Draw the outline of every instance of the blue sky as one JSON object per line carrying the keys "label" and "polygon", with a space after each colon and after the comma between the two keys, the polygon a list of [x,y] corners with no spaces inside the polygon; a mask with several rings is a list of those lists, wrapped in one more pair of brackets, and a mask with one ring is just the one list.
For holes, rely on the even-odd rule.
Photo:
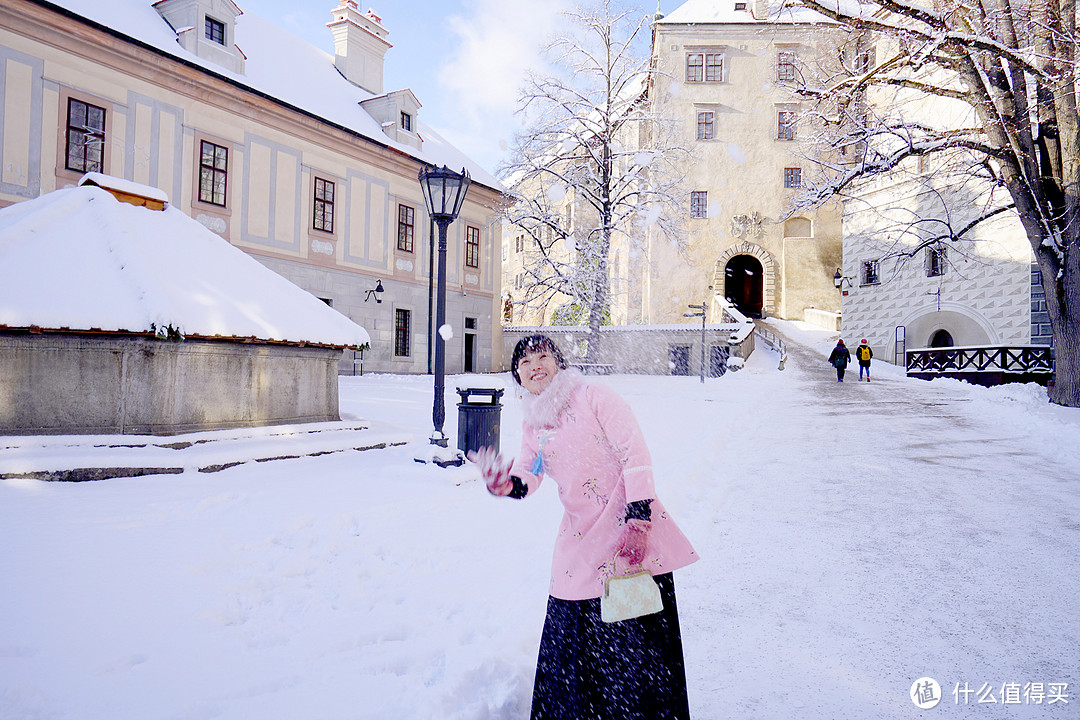
{"label": "blue sky", "polygon": [[[560,12],[570,6],[573,0],[366,0],[356,0],[362,10],[373,9],[381,18],[393,47],[388,51],[385,69],[385,90],[411,88],[422,104],[421,118],[490,172],[494,172],[519,125],[513,116],[519,83],[525,72],[538,63],[540,45],[553,33]],[[270,20],[328,52],[332,52],[332,37],[326,25],[338,0],[236,0],[241,8]],[[661,0],[661,11],[669,13],[681,4],[682,0]],[[641,0],[649,12],[655,11],[655,0]]]}

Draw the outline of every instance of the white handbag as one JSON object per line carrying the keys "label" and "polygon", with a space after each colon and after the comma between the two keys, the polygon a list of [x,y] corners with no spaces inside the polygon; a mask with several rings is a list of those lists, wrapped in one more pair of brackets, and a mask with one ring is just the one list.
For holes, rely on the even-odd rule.
{"label": "white handbag", "polygon": [[663,603],[658,586],[650,573],[644,571],[631,575],[607,578],[604,593],[601,599],[601,619],[608,623],[631,619],[658,612],[663,609]]}

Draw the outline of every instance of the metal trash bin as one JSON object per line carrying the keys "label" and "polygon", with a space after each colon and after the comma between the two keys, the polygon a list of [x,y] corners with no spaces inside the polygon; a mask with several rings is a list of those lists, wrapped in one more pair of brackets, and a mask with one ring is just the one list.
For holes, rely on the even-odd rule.
{"label": "metal trash bin", "polygon": [[[458,422],[458,435],[457,446],[460,451],[467,453],[486,447],[492,447],[498,452],[500,448],[500,436],[501,398],[505,389],[483,388],[474,388],[464,389],[458,388],[457,391],[460,396]],[[475,396],[481,398],[487,398],[486,402],[471,400]]]}

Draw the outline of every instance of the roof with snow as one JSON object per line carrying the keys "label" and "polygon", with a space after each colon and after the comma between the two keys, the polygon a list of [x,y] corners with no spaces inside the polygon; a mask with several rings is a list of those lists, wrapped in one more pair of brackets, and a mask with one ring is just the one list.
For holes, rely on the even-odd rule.
{"label": "roof with snow", "polygon": [[767,19],[756,19],[753,14],[754,0],[688,0],[662,19],[658,20],[658,24],[667,25],[685,24],[689,25],[704,24],[765,24],[770,23],[793,24],[836,24],[833,20],[813,10],[788,3],[769,2],[769,14]]}
{"label": "roof with snow", "polygon": [[117,184],[121,193],[159,199],[162,191],[106,176],[96,176],[93,183],[62,189],[0,210],[0,329],[35,329],[77,332],[93,331],[144,334],[173,328],[188,338],[236,339],[355,348],[370,342],[366,330],[306,291],[266,267],[173,206],[155,210],[120,201],[102,185]]}
{"label": "roof with snow", "polygon": [[467,169],[473,181],[500,191],[503,187],[491,174],[446,141],[440,134],[417,118],[417,132],[423,139],[423,150],[393,141],[382,130],[378,122],[358,104],[377,96],[347,81],[335,67],[333,55],[313,46],[269,21],[245,10],[236,19],[235,42],[245,56],[245,72],[236,73],[187,51],[177,43],[177,34],[153,7],[154,0],[50,0],[49,4],[164,53],[223,77],[230,81],[356,133],[381,145],[390,147],[425,163]]}

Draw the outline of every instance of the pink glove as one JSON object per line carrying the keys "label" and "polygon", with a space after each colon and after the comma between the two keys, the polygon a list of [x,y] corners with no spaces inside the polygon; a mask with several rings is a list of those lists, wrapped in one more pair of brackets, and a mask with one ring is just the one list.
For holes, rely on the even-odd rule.
{"label": "pink glove", "polygon": [[644,560],[647,547],[648,535],[651,528],[651,521],[634,518],[626,521],[626,525],[619,543],[618,555],[625,558],[632,565],[641,564]]}
{"label": "pink glove", "polygon": [[507,496],[513,489],[513,484],[510,477],[511,460],[502,458],[492,447],[486,447],[476,451],[470,451],[467,456],[469,460],[476,463],[489,492],[497,496]]}

